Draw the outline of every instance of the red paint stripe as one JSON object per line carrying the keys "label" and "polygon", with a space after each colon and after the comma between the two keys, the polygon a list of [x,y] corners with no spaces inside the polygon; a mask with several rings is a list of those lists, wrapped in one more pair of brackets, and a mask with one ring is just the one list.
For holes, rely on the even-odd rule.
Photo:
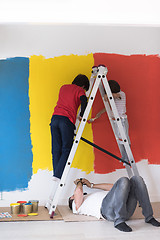
{"label": "red paint stripe", "polygon": [[[107,78],[108,80],[112,79],[118,81],[122,90],[126,93],[127,101],[127,112],[129,123],[129,130],[131,142],[131,148],[136,162],[142,159],[148,159],[150,164],[160,164],[159,142],[160,136],[159,124],[160,124],[159,102],[160,88],[160,58],[155,55],[145,56],[147,55],[134,55],[128,56],[113,54],[96,53],[94,56],[95,65],[103,64],[107,66],[108,70]],[[93,132],[93,142],[118,156],[121,156],[117,145],[106,113],[103,116],[92,124]],[[94,167],[96,173],[108,173],[123,167],[123,165],[109,156],[107,156],[95,149],[95,163]],[[103,108],[103,104],[100,96],[98,93],[93,105],[92,114],[93,118],[97,112]]]}

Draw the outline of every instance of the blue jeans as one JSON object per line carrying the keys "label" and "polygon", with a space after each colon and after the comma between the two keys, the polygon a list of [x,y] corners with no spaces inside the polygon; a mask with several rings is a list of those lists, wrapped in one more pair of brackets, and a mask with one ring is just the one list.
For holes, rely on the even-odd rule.
{"label": "blue jeans", "polygon": [[67,117],[58,115],[53,115],[51,121],[50,125],[51,129],[52,143],[52,158],[53,166],[54,176],[58,178],[61,178],[64,169],[73,143],[74,135],[74,130],[75,126]]}
{"label": "blue jeans", "polygon": [[142,213],[145,217],[145,221],[148,222],[153,216],[153,212],[148,193],[146,186],[141,176],[134,176],[130,179],[126,178],[128,177],[123,177],[121,178],[115,183],[110,191],[103,200],[102,202],[101,211],[102,216],[106,219],[110,221],[114,221],[114,226],[115,226],[129,219],[133,214],[135,210],[137,205],[137,201],[139,201],[140,205],[142,208]]}

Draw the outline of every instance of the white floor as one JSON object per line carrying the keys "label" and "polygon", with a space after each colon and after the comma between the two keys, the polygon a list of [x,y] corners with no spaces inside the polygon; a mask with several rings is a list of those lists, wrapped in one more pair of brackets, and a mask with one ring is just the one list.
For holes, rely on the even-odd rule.
{"label": "white floor", "polygon": [[152,240],[160,240],[160,227],[154,227],[149,224],[147,224],[142,220],[131,220],[126,223],[132,227],[133,231],[129,233],[125,233],[121,232],[114,228],[112,222],[104,221],[80,222],[48,221],[43,221],[35,222],[37,221],[23,222],[0,222],[0,239],[3,240],[42,240],[40,239],[49,240],[86,240],[84,239],[91,240],[106,240],[104,239],[112,240],[116,239],[121,240]]}

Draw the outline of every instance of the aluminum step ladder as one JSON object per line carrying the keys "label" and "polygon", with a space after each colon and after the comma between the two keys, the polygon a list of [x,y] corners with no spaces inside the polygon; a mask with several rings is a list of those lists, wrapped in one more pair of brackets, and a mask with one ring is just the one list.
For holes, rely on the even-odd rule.
{"label": "aluminum step ladder", "polygon": [[[90,81],[90,87],[87,93],[86,94],[89,98],[87,106],[83,115],[83,117],[78,127],[78,122],[76,122],[77,131],[71,150],[64,169],[62,176],[50,206],[49,213],[50,217],[53,218],[58,202],[60,196],[64,186],[65,186],[66,180],[73,160],[78,146],[81,139],[82,134],[89,115],[91,108],[98,90],[99,89],[102,98],[113,130],[115,136],[117,141],[118,146],[119,146],[118,139],[115,133],[115,130],[113,122],[110,116],[111,111],[110,108],[111,107],[122,141],[122,145],[123,144],[129,160],[129,163],[125,161],[123,161],[127,171],[129,178],[134,175],[138,176],[139,175],[130,146],[130,145],[126,137],[124,129],[116,107],[115,102],[108,83],[107,78],[106,76],[108,71],[106,66],[105,68],[104,64],[97,67],[95,65],[92,69],[92,73]],[[107,95],[109,103],[107,103],[104,99],[104,95],[105,91]]]}

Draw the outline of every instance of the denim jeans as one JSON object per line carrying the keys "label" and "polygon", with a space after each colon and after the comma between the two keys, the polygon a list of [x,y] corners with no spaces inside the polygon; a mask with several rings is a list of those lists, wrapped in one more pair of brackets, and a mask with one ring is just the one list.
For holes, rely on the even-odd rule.
{"label": "denim jeans", "polygon": [[52,143],[52,156],[53,168],[54,176],[58,178],[61,178],[64,169],[73,143],[74,135],[74,130],[75,126],[67,117],[58,115],[53,115],[51,121],[50,125],[51,129]]}
{"label": "denim jeans", "polygon": [[110,191],[103,200],[102,202],[101,211],[102,216],[106,219],[110,221],[114,221],[114,226],[115,226],[129,219],[133,214],[135,210],[137,203],[138,200],[142,209],[142,213],[145,217],[145,221],[148,222],[153,216],[153,212],[148,193],[146,186],[141,176],[134,176],[130,179],[126,178],[128,177],[123,177],[121,178],[115,183]]}

